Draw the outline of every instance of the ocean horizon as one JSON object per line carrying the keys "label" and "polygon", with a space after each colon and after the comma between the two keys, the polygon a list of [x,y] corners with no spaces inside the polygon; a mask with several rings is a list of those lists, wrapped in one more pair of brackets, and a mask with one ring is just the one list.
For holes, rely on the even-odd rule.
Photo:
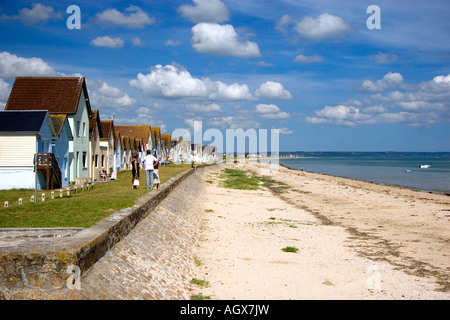
{"label": "ocean horizon", "polygon": [[405,187],[417,190],[439,193],[450,194],[450,152],[323,152],[319,151],[313,152],[298,152],[280,152],[280,156],[279,163],[284,166],[293,169],[371,182],[389,185]]}

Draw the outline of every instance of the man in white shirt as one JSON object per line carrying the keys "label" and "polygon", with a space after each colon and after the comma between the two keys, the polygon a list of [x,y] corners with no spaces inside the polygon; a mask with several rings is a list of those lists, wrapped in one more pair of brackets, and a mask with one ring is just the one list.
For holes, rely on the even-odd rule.
{"label": "man in white shirt", "polygon": [[153,165],[158,162],[158,159],[152,155],[150,150],[147,150],[147,153],[142,162],[144,165],[146,176],[146,188],[149,189],[149,181],[150,183],[150,189],[153,189],[154,182],[153,181],[153,171],[154,169]]}

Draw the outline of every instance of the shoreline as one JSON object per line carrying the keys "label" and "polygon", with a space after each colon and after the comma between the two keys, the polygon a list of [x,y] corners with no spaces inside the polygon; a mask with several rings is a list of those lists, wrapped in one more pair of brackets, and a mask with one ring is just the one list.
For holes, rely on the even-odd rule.
{"label": "shoreline", "polygon": [[[209,288],[193,288],[191,293],[200,293],[213,299],[301,299],[402,299],[406,300],[429,299],[446,300],[450,298],[450,251],[449,247],[450,199],[446,196],[405,188],[295,170],[279,165],[275,175],[266,177],[281,182],[289,186],[281,192],[264,188],[255,191],[226,189],[219,186],[219,173],[224,168],[235,168],[261,176],[261,169],[267,169],[269,164],[259,163],[239,163],[234,165],[220,164],[203,177],[206,185],[205,213],[196,257],[202,264],[196,267],[194,277],[208,281]],[[288,246],[299,248],[297,253],[285,253],[281,249]]]}
{"label": "shoreline", "polygon": [[292,168],[282,164],[278,163],[278,165],[285,168],[289,170],[293,170],[301,172],[307,172],[319,175],[322,175],[332,177],[345,179],[352,180],[358,182],[362,182],[374,184],[382,186],[399,188],[406,189],[411,191],[424,192],[432,194],[442,195],[446,196],[450,196],[450,191],[446,192],[442,191],[436,191],[423,189],[415,188],[399,185],[388,184],[377,182],[347,177],[317,172],[311,171],[302,171],[295,168]]}

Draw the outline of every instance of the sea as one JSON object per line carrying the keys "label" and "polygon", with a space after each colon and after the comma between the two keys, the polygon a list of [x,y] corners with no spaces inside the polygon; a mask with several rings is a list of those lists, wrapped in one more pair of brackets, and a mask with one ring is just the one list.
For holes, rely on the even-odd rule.
{"label": "sea", "polygon": [[[428,152],[424,153],[420,152],[296,152],[280,153],[279,163],[284,166],[293,169],[336,176],[383,184],[406,187],[408,188],[436,193],[442,193],[450,195],[450,152]],[[427,168],[420,167],[427,164]]]}

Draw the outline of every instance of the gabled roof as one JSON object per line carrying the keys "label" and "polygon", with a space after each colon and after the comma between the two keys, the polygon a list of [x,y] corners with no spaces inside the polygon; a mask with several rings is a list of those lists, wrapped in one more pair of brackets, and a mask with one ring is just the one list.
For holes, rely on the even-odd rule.
{"label": "gabled roof", "polygon": [[[67,120],[67,115],[65,114],[50,114],[50,117],[52,121],[54,129],[55,129],[55,136],[58,137],[59,137],[61,133],[65,123]],[[73,139],[73,137],[70,129],[68,129],[68,131],[69,139]]]}
{"label": "gabled roof", "polygon": [[104,121],[100,121],[101,135],[101,139],[105,140],[109,140],[111,137],[112,134],[114,138],[114,130],[113,121],[111,120],[108,120]]}
{"label": "gabled roof", "polygon": [[162,133],[161,138],[164,142],[165,147],[170,147],[171,145],[171,134],[163,134]]}
{"label": "gabled roof", "polygon": [[76,114],[82,90],[84,89],[87,108],[90,116],[91,110],[85,79],[84,77],[16,77],[15,81],[11,90],[5,110],[47,110],[51,113],[55,113]]}
{"label": "gabled roof", "polygon": [[98,128],[99,134],[100,139],[102,136],[102,132],[100,128],[100,120],[99,111],[97,110],[92,110],[91,116],[89,119],[89,132],[90,136],[92,136],[94,132],[95,126],[99,127]]}
{"label": "gabled roof", "polygon": [[151,128],[152,136],[157,145],[159,145],[161,140],[160,129],[159,127],[153,127]]}
{"label": "gabled roof", "polygon": [[130,148],[130,143],[129,139],[130,140],[128,136],[121,136],[121,141],[123,148],[124,151]]}
{"label": "gabled roof", "polygon": [[135,137],[147,142],[150,136],[151,132],[151,126],[149,125],[114,125],[114,129],[117,133],[118,131],[123,136]]}
{"label": "gabled roof", "polygon": [[49,129],[52,135],[55,136],[53,124],[49,116],[48,112],[43,110],[39,111],[31,111],[24,110],[20,111],[0,111],[0,132],[7,132],[36,133],[40,132],[44,121],[48,121]]}

